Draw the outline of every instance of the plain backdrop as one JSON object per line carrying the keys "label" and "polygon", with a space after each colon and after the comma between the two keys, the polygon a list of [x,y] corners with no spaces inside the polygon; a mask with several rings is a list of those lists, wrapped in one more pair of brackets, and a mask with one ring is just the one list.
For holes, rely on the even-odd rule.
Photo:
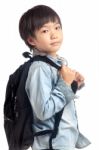
{"label": "plain backdrop", "polygon": [[99,4],[98,0],[53,0],[12,0],[8,1],[4,0],[0,2],[0,149],[4,150],[8,150],[6,138],[3,125],[3,108],[5,95],[5,91],[8,78],[11,73],[21,64],[26,60],[21,56],[22,52],[30,50],[28,48],[21,39],[19,33],[18,28],[19,20],[22,14],[28,9],[38,4],[44,4],[52,7],[59,15],[61,19],[63,25],[64,41],[60,50],[59,54],[67,59],[70,67],[77,70],[84,75],[85,79],[85,87],[80,91],[76,94],[80,97],[75,101],[78,115],[78,119],[80,131],[86,136],[88,137],[92,144],[84,149],[89,150],[99,150],[99,116],[98,118],[99,111],[99,107],[98,103],[99,99],[98,89],[99,77],[98,79],[99,63],[98,55],[99,51]]}

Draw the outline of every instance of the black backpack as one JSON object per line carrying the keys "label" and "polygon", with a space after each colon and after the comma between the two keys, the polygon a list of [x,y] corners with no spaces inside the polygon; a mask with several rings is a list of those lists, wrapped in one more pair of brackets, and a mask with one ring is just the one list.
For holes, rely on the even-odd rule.
{"label": "black backpack", "polygon": [[[29,54],[30,53],[24,53],[25,58],[26,57],[30,57],[31,58],[30,59],[18,68],[14,73],[10,75],[7,85],[6,89],[6,93],[4,105],[4,127],[6,135],[9,148],[9,150],[27,150],[33,144],[34,136],[37,136],[46,134],[51,133],[51,134],[49,142],[49,148],[50,150],[53,149],[52,146],[52,139],[56,137],[58,130],[58,128],[61,117],[63,110],[63,109],[55,115],[55,120],[54,129],[52,130],[48,130],[39,132],[35,134],[34,134],[32,126],[33,122],[33,113],[31,105],[25,90],[25,85],[28,73],[29,68],[32,62],[37,61],[43,61],[49,64],[58,69],[60,69],[61,68],[52,61],[45,56],[40,56],[38,55],[32,58]],[[77,83],[75,82],[73,82],[72,87],[73,91],[76,92],[77,88]]]}

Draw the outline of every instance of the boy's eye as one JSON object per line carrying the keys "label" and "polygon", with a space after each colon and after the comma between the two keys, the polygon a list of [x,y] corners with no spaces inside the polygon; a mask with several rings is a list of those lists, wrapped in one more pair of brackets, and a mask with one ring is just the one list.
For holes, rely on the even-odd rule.
{"label": "boy's eye", "polygon": [[55,29],[57,30],[61,29],[61,26],[59,25],[60,26],[56,26]]}
{"label": "boy's eye", "polygon": [[42,33],[47,33],[48,31],[49,30],[46,29],[42,30]]}

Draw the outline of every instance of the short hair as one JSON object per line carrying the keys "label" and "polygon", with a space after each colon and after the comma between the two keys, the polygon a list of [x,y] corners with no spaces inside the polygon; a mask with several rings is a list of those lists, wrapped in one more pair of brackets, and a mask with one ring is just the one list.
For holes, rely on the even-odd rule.
{"label": "short hair", "polygon": [[61,26],[62,27],[61,21],[59,15],[51,8],[47,6],[43,5],[39,5],[35,6],[24,13],[21,17],[19,21],[19,32],[21,37],[24,41],[29,47],[31,49],[34,47],[30,45],[27,40],[29,36],[35,37],[35,31],[41,28],[44,24],[50,22],[48,21],[54,22],[58,21],[58,22]]}

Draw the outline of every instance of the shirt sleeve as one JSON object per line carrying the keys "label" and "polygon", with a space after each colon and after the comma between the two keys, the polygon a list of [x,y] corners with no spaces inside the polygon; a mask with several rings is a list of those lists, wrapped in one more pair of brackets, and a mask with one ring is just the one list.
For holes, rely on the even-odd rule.
{"label": "shirt sleeve", "polygon": [[26,83],[26,91],[27,93],[32,106],[33,110],[35,113],[38,119],[43,120],[49,119],[51,117],[56,113],[58,112],[67,104],[72,100],[76,97],[75,96],[71,88],[67,85],[66,84],[60,76],[59,81],[58,79],[57,83],[53,89],[52,76],[51,71],[49,65],[43,62],[35,62],[35,65],[33,64],[29,71],[28,77]]}

